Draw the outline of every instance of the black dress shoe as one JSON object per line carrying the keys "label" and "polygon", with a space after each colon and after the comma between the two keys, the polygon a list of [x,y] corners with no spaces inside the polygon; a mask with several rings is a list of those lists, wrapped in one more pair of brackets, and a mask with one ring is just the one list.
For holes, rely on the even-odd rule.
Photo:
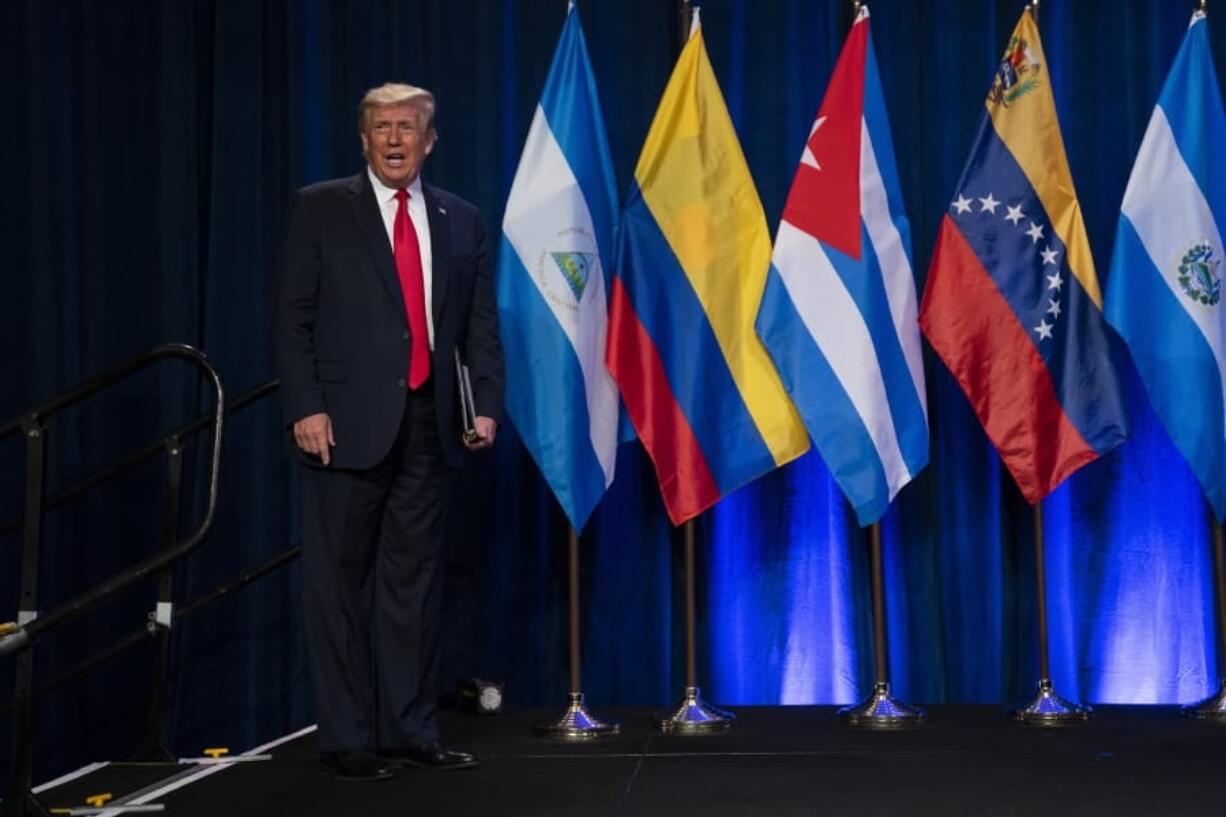
{"label": "black dress shoe", "polygon": [[441,770],[454,770],[478,767],[479,762],[475,755],[465,752],[447,749],[436,743],[385,751],[380,753],[381,758],[405,766]]}
{"label": "black dress shoe", "polygon": [[319,759],[320,771],[338,781],[347,782],[378,781],[391,779],[396,774],[390,765],[366,751],[321,752]]}

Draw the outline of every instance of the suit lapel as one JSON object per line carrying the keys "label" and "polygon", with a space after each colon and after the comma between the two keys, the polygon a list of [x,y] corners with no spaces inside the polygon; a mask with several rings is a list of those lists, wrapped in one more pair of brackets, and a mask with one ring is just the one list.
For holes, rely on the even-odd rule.
{"label": "suit lapel", "polygon": [[383,281],[391,298],[403,310],[404,300],[391,246],[367,172],[364,170],[352,179],[349,189],[353,214],[379,276]]}
{"label": "suit lapel", "polygon": [[422,187],[427,207],[431,244],[432,266],[432,312],[436,331],[440,324],[451,268],[451,236],[450,217],[446,210],[440,203],[434,189],[423,182]]}

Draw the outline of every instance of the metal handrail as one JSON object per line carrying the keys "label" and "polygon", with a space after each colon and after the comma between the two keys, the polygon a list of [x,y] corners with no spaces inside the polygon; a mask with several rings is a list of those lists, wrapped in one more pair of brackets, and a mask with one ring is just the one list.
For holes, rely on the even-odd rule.
{"label": "metal handrail", "polygon": [[[34,697],[39,697],[62,687],[98,665],[159,634],[160,630],[152,621],[122,636],[66,669],[33,690]],[[173,610],[172,621],[176,623],[188,618],[207,606],[277,569],[297,557],[301,550],[300,546],[293,546],[255,567],[246,569],[232,579]],[[164,450],[164,441],[156,441],[50,496],[43,507],[50,510],[84,493],[89,489],[124,473],[150,457]],[[274,379],[251,388],[230,400],[224,412],[231,416],[276,391],[280,380]],[[208,426],[215,414],[209,413],[187,423],[168,435],[173,439],[182,439]],[[23,520],[17,519],[0,525],[0,537],[20,527]],[[0,704],[0,718],[12,709],[11,705]]]}
{"label": "metal handrail", "polygon": [[[47,498],[42,509],[50,511],[85,493],[92,488],[126,472],[153,456],[164,451],[166,440],[159,440],[148,444],[90,475],[58,491]],[[275,391],[279,386],[279,380],[274,379],[258,385],[236,396],[227,406],[226,413],[231,415]],[[182,439],[206,427],[214,418],[214,413],[209,413],[189,422],[167,435],[170,439]],[[0,538],[20,528],[23,522],[23,518],[14,518],[0,524]]]}
{"label": "metal handrail", "polygon": [[[301,545],[294,545],[282,551],[258,565],[244,570],[228,581],[175,608],[173,613],[172,626],[188,619],[210,606],[263,577],[278,570],[301,555]],[[158,634],[158,628],[151,623],[128,632],[106,646],[59,673],[33,690],[34,697],[46,695],[68,684],[97,666]],[[0,718],[11,710],[11,706],[0,704]]]}
{"label": "metal handrail", "polygon": [[14,632],[0,637],[0,657],[24,648],[41,635],[71,620],[135,583],[183,559],[200,545],[211,527],[216,509],[225,405],[224,389],[217,371],[203,353],[189,345],[174,343],[156,347],[50,400],[29,412],[0,426],[0,439],[22,430],[40,425],[43,419],[66,407],[108,387],[157,360],[174,357],[190,360],[203,369],[212,383],[216,398],[205,512],[199,525],[189,536],[170,547],[116,574],[46,613],[26,622],[19,622]]}

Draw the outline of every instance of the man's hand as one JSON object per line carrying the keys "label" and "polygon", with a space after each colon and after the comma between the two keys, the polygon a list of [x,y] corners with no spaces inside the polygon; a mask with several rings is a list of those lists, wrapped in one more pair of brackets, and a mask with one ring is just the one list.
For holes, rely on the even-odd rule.
{"label": "man's hand", "polygon": [[476,440],[471,442],[465,439],[464,443],[469,450],[477,450],[492,447],[496,435],[497,423],[491,418],[483,416],[477,416],[474,420],[474,428],[478,436]]}
{"label": "man's hand", "polygon": [[330,464],[330,447],[336,445],[333,435],[332,427],[329,415],[325,413],[317,413],[303,418],[294,423],[293,432],[296,443],[303,452],[320,457],[322,464],[326,466]]}

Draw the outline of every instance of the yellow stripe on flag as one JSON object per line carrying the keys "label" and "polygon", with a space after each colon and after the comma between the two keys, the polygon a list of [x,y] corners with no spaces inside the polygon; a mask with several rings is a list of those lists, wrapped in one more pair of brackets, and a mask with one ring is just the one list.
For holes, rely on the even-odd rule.
{"label": "yellow stripe on flag", "polygon": [[771,246],[764,212],[707,55],[700,28],[693,33],[680,56],[655,115],[634,174],[644,200],[695,291],[747,409],[778,466],[803,454],[809,447],[809,438],[768,354],[755,333],[754,325],[770,262]]}
{"label": "yellow stripe on flag", "polygon": [[1047,63],[1032,13],[1028,7],[1015,28],[1005,54],[1021,52],[1027,61],[1037,63],[1038,69],[1032,76],[1034,85],[1017,89],[1011,102],[989,98],[986,104],[997,134],[1019,164],[1041,201],[1051,223],[1065,245],[1069,267],[1100,310],[1102,306],[1102,297],[1078,200],[1068,164],[1055,106]]}

